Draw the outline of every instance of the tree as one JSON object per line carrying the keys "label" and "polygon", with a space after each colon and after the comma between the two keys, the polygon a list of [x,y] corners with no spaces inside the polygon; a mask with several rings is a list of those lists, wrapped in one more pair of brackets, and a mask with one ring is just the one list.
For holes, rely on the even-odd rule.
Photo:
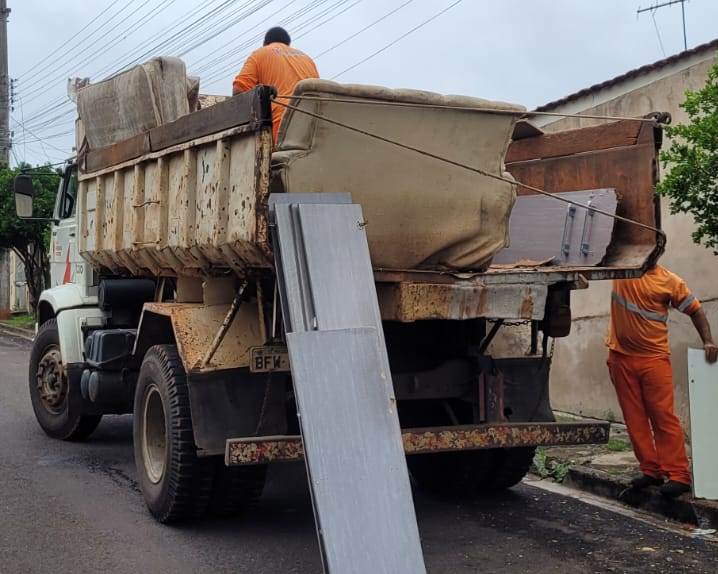
{"label": "tree", "polygon": [[706,85],[698,91],[687,91],[685,101],[680,105],[689,115],[689,123],[666,127],[666,133],[672,142],[669,149],[661,153],[660,157],[664,167],[670,167],[670,171],[657,188],[659,194],[669,197],[671,213],[690,213],[696,222],[696,228],[692,235],[694,241],[712,249],[718,256],[718,62],[709,71]]}
{"label": "tree", "polygon": [[[6,165],[0,165],[0,249],[12,249],[23,263],[29,294],[29,302],[34,313],[40,294],[45,287],[49,273],[49,261],[48,256],[50,232],[50,223],[42,221],[31,221],[19,219],[16,215],[13,187],[14,177],[24,170],[28,170],[29,166],[25,165],[13,169]],[[34,198],[34,217],[52,218],[54,202],[60,179],[59,172],[54,171],[48,166],[44,166],[40,171],[32,167],[26,172],[31,174],[36,194]]]}

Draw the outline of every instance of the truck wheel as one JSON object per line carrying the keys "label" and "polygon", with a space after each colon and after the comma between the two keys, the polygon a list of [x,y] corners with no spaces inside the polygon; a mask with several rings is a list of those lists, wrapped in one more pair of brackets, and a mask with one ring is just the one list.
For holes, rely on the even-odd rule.
{"label": "truck wheel", "polygon": [[529,471],[536,451],[536,447],[516,447],[516,448],[495,449],[495,461],[494,468],[487,485],[487,489],[495,491],[508,489],[519,483]]}
{"label": "truck wheel", "polygon": [[489,479],[493,470],[492,451],[481,450],[417,455],[407,456],[408,468],[417,486],[431,494],[446,497],[464,499],[476,497],[480,494]]}
{"label": "truck wheel", "polygon": [[29,362],[29,389],[32,406],[38,423],[46,434],[54,438],[71,441],[85,440],[97,427],[101,419],[101,415],[86,416],[80,415],[71,415],[69,411],[69,387],[70,383],[61,355],[58,329],[56,319],[51,319],[41,325],[34,340]]}
{"label": "truck wheel", "polygon": [[211,513],[220,516],[232,516],[238,514],[257,501],[261,496],[266,479],[267,465],[262,465],[238,467],[228,467],[224,465],[224,461],[218,461],[210,505]]}
{"label": "truck wheel", "polygon": [[147,351],[142,364],[135,392],[133,430],[134,454],[140,486],[151,514],[162,524],[202,515],[208,507],[214,473],[215,460],[198,458],[194,438],[186,376],[175,345],[156,345]]}

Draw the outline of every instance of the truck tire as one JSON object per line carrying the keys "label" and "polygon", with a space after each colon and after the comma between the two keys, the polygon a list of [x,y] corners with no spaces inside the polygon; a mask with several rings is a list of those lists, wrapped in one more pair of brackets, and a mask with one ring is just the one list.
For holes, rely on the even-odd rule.
{"label": "truck tire", "polygon": [[416,485],[423,490],[434,495],[456,499],[468,499],[475,498],[483,492],[490,481],[494,471],[493,462],[493,450],[475,450],[432,454],[411,455],[407,457],[407,462],[410,473]]}
{"label": "truck tire", "polygon": [[[442,453],[411,455],[407,457],[407,465],[414,482],[418,487],[434,495],[456,499],[473,499],[485,494],[507,489],[519,483],[529,471],[535,452],[535,447],[504,448],[472,450]],[[440,426],[453,424],[445,412],[434,405],[424,405],[419,413],[410,411],[407,418],[413,426],[419,421],[423,425]],[[462,411],[459,404],[455,404],[455,413],[461,423],[470,424],[471,413]]]}
{"label": "truck tire", "polygon": [[210,502],[210,513],[219,516],[235,516],[258,501],[262,494],[266,480],[267,466],[263,465],[236,467],[228,467],[224,465],[224,460],[219,460]]}
{"label": "truck tire", "polygon": [[536,447],[515,447],[515,448],[494,449],[494,466],[486,486],[487,490],[492,491],[504,490],[512,487],[519,483],[526,475],[529,471],[536,451]]}
{"label": "truck tire", "polygon": [[32,407],[39,425],[47,435],[61,440],[80,441],[88,438],[100,422],[102,415],[71,415],[69,411],[69,386],[71,382],[68,377],[63,363],[60,349],[59,334],[56,319],[50,319],[41,325],[34,340],[29,363],[29,389]]}
{"label": "truck tire", "polygon": [[148,350],[143,360],[135,392],[133,429],[134,455],[140,486],[150,513],[161,523],[168,523],[202,515],[207,510],[214,476],[215,460],[198,458],[194,438],[186,375],[175,345],[156,345]]}

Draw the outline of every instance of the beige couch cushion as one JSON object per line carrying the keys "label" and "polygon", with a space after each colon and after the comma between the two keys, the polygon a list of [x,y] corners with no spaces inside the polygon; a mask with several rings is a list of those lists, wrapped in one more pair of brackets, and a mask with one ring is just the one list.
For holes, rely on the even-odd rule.
{"label": "beige couch cushion", "polygon": [[[515,185],[494,180],[288,109],[280,129],[278,145],[273,157],[273,175],[285,192],[351,192],[354,201],[362,205],[374,268],[480,270],[489,265],[494,254],[508,244],[508,220],[515,198]],[[469,97],[443,95],[413,90],[393,90],[380,87],[338,84],[320,80],[306,80],[298,84],[294,95],[321,96],[324,101],[294,100],[293,105],[338,121],[492,173],[506,175],[503,162],[516,119],[514,115],[491,113],[485,109],[524,111],[521,107]],[[416,108],[340,102],[335,100],[345,99],[461,106],[471,110]]]}

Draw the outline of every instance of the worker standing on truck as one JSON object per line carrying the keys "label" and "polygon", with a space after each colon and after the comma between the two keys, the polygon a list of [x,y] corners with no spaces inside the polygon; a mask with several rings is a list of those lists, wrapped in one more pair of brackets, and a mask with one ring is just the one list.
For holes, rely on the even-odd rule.
{"label": "worker standing on truck", "polygon": [[[266,32],[263,47],[253,52],[248,58],[239,74],[233,80],[233,95],[248,91],[259,85],[269,85],[275,87],[279,95],[288,95],[292,94],[297,83],[303,79],[320,78],[314,61],[307,55],[299,50],[290,47],[290,37],[287,31],[280,27],[273,27]],[[274,142],[276,143],[280,124],[285,108],[277,103],[272,103],[273,133]]]}
{"label": "worker standing on truck", "polygon": [[674,412],[674,398],[667,323],[669,306],[689,315],[703,343],[706,360],[712,363],[718,358],[718,348],[713,340],[709,323],[699,301],[691,293],[683,279],[657,264],[638,279],[614,280],[611,304],[611,318],[607,340],[609,351],[608,366],[635,454],[639,462],[642,475],[631,482],[634,489],[642,489],[652,485],[661,485],[661,493],[669,497],[676,497],[690,490],[691,480],[681,424]]}

